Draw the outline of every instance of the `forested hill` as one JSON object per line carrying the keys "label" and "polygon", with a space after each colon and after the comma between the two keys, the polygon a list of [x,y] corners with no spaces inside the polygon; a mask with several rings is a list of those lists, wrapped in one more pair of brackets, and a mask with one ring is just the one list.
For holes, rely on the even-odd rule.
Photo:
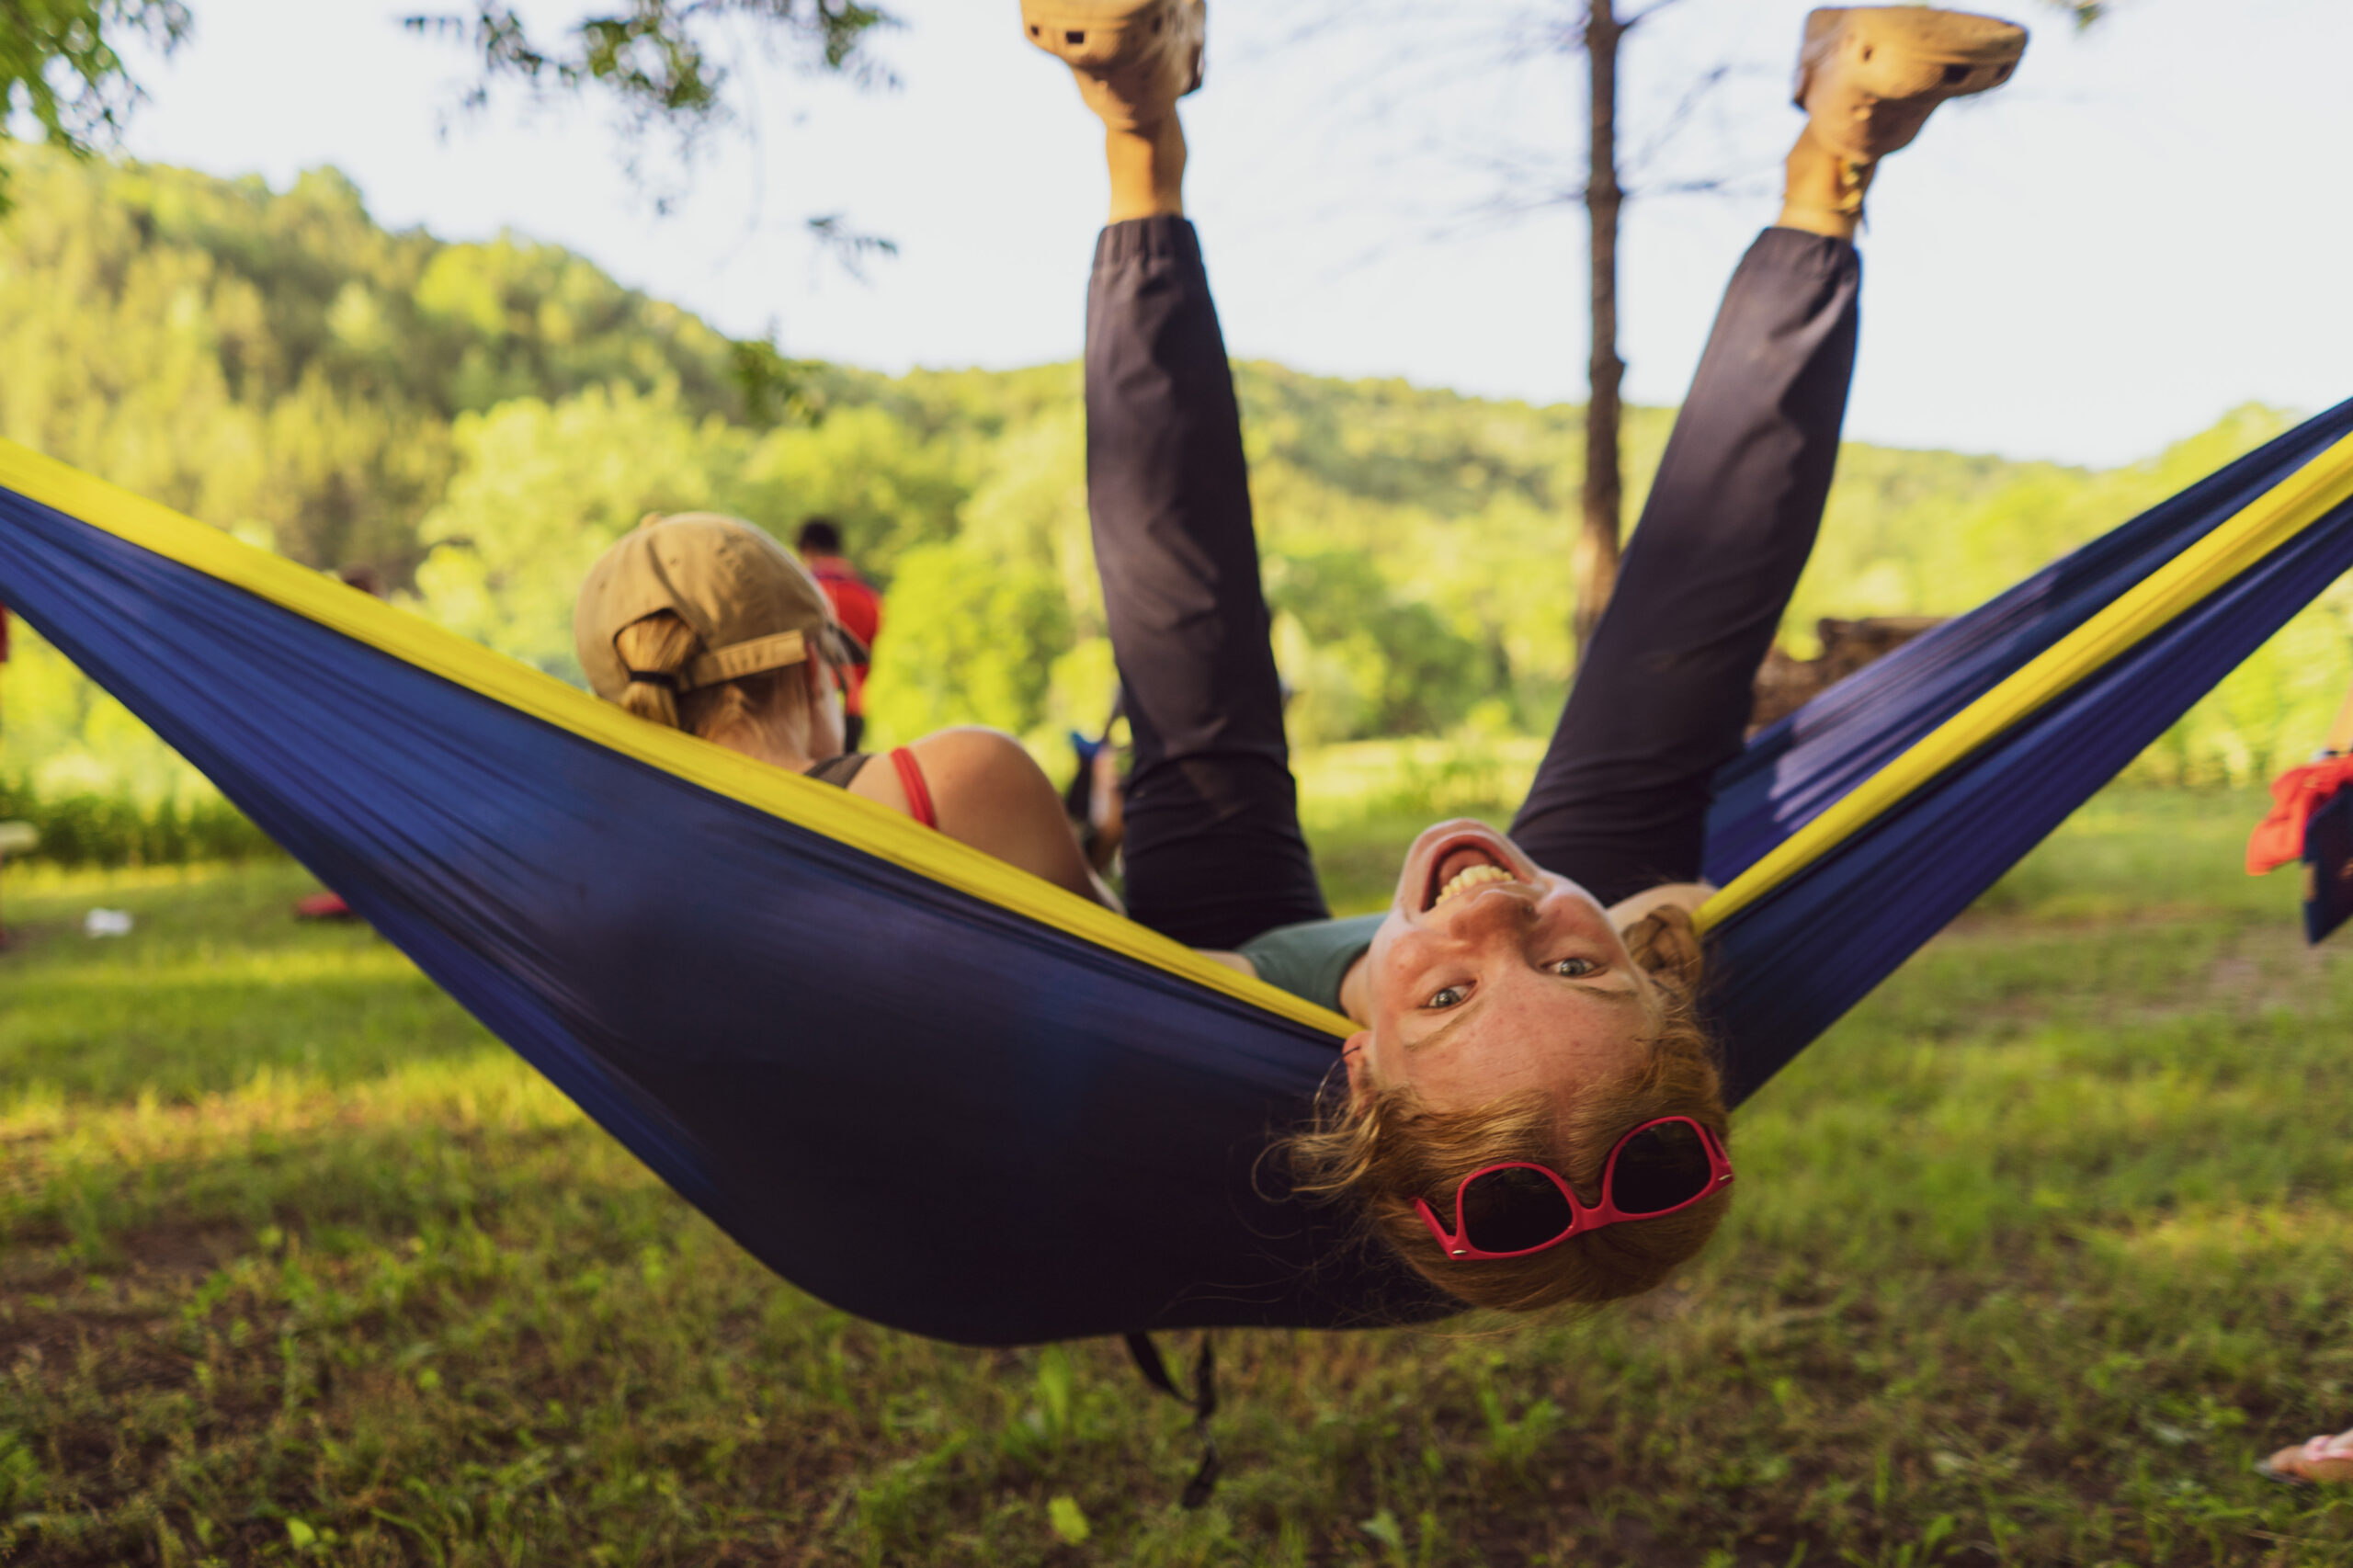
{"label": "forested hill", "polygon": [[256,178],[229,182],[172,168],[109,166],[27,149],[16,173],[17,210],[0,228],[0,430],[210,521],[265,525],[289,553],[321,565],[374,558],[403,577],[415,558],[415,527],[454,472],[453,419],[517,397],[563,398],[605,383],[674,387],[681,408],[741,418],[729,342],[687,312],[622,289],[589,264],[562,250],[511,238],[486,244],[445,244],[420,232],[387,233],[370,221],[358,189],[333,169],[313,171],[278,194]]}
{"label": "forested hill", "polygon": [[[723,508],[785,533],[812,512],[842,517],[863,563],[890,585],[892,622],[873,695],[882,735],[976,719],[1030,734],[1099,720],[1110,679],[1086,533],[1082,423],[1076,367],[881,376],[842,367],[801,367],[801,407],[779,404],[771,354],[733,344],[687,312],[620,287],[582,258],[515,237],[463,245],[379,228],[342,176],[317,170],[283,191],[166,168],[85,164],[25,152],[0,250],[0,432],[322,568],[373,563],[418,608],[469,635],[569,676],[569,603],[582,572],[607,542],[651,509]],[[1570,543],[1581,476],[1580,410],[1473,399],[1392,381],[1346,382],[1248,363],[1238,368],[1278,639],[1300,741],[1545,725],[1569,673]],[[2250,408],[2150,463],[2109,472],[1855,445],[1845,453],[1823,544],[1792,617],[1961,609],[2283,426],[2284,414]],[[161,753],[37,643],[7,670],[1,776],[63,770],[77,782],[133,783]],[[1665,439],[1668,414],[1637,409],[1628,424],[1635,505]]]}

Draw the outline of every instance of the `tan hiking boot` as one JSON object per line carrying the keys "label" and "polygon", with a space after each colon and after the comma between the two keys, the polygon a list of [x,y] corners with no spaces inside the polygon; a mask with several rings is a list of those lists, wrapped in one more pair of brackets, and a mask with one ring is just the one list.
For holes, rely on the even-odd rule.
{"label": "tan hiking boot", "polygon": [[1792,97],[1810,119],[1788,160],[1781,225],[1851,240],[1863,214],[1864,199],[1880,158],[1910,144],[1938,105],[1950,98],[1987,91],[2010,78],[2029,39],[2026,29],[1997,18],[1919,6],[1822,7],[1809,15]]}
{"label": "tan hiking boot", "polygon": [[1031,42],[1066,62],[1076,75],[1085,102],[1114,131],[1132,131],[1165,120],[1177,99],[1202,85],[1207,0],[1022,0],[1024,30]]}
{"label": "tan hiking boot", "polygon": [[1983,93],[2008,80],[2023,54],[2029,36],[2025,28],[1995,17],[1918,6],[1821,7],[1808,17],[1792,100],[1809,114],[1817,141],[1852,161],[1870,162],[1910,144],[1935,108],[1949,98]]}

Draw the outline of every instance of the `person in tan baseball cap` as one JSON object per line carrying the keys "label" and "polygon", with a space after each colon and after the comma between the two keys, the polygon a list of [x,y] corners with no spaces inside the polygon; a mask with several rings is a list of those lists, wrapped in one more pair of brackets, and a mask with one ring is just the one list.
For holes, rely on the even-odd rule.
{"label": "person in tan baseball cap", "polygon": [[576,654],[596,695],[652,723],[686,732],[747,756],[847,790],[1116,910],[1118,902],[1091,872],[1071,831],[1059,793],[1019,744],[1003,733],[973,725],[940,731],[890,752],[888,767],[870,767],[870,754],[845,751],[841,676],[866,653],[835,619],[823,588],[790,551],[749,522],[712,514],[651,515],[595,562],[582,586],[574,615]]}
{"label": "person in tan baseball cap", "polygon": [[828,600],[812,576],[768,535],[736,518],[699,513],[649,517],[602,556],[583,584],[575,612],[575,651],[595,693],[654,722],[700,733],[711,718],[753,722],[745,678],[798,666],[813,700],[792,706],[801,751],[811,750],[825,715],[823,700],[835,669],[863,661],[864,653],[833,619]]}

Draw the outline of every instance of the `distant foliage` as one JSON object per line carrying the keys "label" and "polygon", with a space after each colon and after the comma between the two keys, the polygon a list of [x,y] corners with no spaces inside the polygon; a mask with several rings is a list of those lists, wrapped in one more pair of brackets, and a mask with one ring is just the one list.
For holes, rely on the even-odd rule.
{"label": "distant foliage", "polygon": [[367,561],[404,584],[420,558],[417,523],[447,488],[456,466],[451,421],[518,397],[559,398],[614,383],[649,393],[661,387],[692,415],[742,415],[733,345],[689,314],[622,288],[569,252],[517,239],[458,245],[377,227],[352,185],[334,170],[312,171],[284,192],[163,167],[91,164],[28,150],[17,159],[17,210],[0,234],[0,433],[223,527],[256,526],[294,559],[326,568]]}
{"label": "distant foliage", "polygon": [[1847,446],[1819,543],[1790,608],[1790,626],[1807,628],[1821,616],[1959,613],[1989,598],[2034,570],[2168,497],[2292,426],[2295,416],[2282,410],[2249,405],[2229,413],[2215,426],[2141,463],[2098,472],[2054,464]]}
{"label": "distant foliage", "polygon": [[1072,644],[1071,618],[1060,584],[1033,563],[1002,562],[961,542],[923,547],[903,558],[889,603],[888,655],[892,679],[873,691],[870,707],[874,722],[895,736],[914,736],[954,723],[983,723],[1022,733],[1040,722],[1051,685],[1052,659]]}
{"label": "distant foliage", "polygon": [[695,421],[667,389],[644,396],[624,385],[593,389],[556,404],[527,398],[460,417],[455,431],[458,468],[441,502],[422,522],[418,539],[430,552],[416,575],[426,610],[454,631],[568,679],[581,679],[571,640],[571,611],[580,581],[604,549],[651,512],[707,510],[733,500],[752,436],[717,420]]}
{"label": "distant foliage", "polygon": [[103,793],[87,790],[46,797],[21,781],[0,780],[0,821],[30,823],[40,834],[40,846],[28,859],[67,867],[152,866],[244,859],[278,855],[278,848],[235,808],[217,796],[196,795],[187,800],[143,800],[127,789]]}
{"label": "distant foliage", "polygon": [[[870,698],[873,739],[886,745],[948,723],[984,722],[1057,748],[1061,729],[1099,730],[1116,686],[1093,562],[1078,367],[879,375],[839,366],[797,369],[814,422],[767,425],[737,381],[739,347],[676,309],[622,289],[574,256],[513,238],[471,246],[378,229],[343,176],[319,170],[282,193],[169,169],[87,165],[37,153],[24,160],[26,207],[0,233],[0,431],[324,568],[368,560],[384,568],[397,601],[553,675],[577,679],[569,609],[587,563],[647,512],[710,508],[745,517],[785,540],[813,513],[840,519],[856,560],[889,594]],[[1343,382],[1253,362],[1236,366],[1274,633],[1295,740],[1310,745],[1380,737],[1542,734],[1572,677],[1570,545],[1582,478],[1580,411],[1470,398],[1394,381]],[[2248,407],[2147,462],[2111,471],[1849,445],[1786,635],[1804,653],[1817,617],[1961,611],[2279,431],[2290,415]],[[2353,603],[2343,589],[2288,629],[2141,761],[2142,774],[2169,783],[2246,782],[2304,755],[2353,674]],[[185,807],[208,792],[154,737],[28,634],[0,682],[0,764],[51,800],[84,795]],[[1638,511],[1672,423],[1667,411],[1633,409],[1626,424],[1629,505]]]}
{"label": "distant foliage", "polygon": [[1291,720],[1302,744],[1369,735],[1442,733],[1498,687],[1497,676],[1508,668],[1498,649],[1492,659],[1427,602],[1400,601],[1370,556],[1357,551],[1328,550],[1275,558],[1268,562],[1268,598],[1278,616],[1275,642],[1297,688]]}
{"label": "distant foliage", "polygon": [[789,427],[764,434],[688,408],[668,383],[644,393],[619,382],[553,403],[528,397],[460,417],[454,427],[455,470],[440,502],[422,520],[416,537],[426,555],[415,576],[421,608],[453,630],[563,678],[579,680],[570,616],[579,584],[597,555],[650,513],[714,510],[746,517],[789,544],[800,520],[820,513],[837,518],[859,543],[858,560],[886,582],[902,551],[951,537],[967,487],[957,479],[953,453],[920,447],[905,428],[877,409],[847,409],[813,428]]}
{"label": "distant foliage", "polygon": [[19,619],[11,623],[11,660],[0,668],[0,779],[14,779],[15,799],[127,795],[153,803],[211,793],[210,785],[116,699],[93,684]]}

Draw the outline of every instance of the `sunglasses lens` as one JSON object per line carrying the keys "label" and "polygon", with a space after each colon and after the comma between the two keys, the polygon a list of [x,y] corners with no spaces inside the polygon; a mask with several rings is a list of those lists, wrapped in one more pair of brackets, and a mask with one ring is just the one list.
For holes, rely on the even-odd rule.
{"label": "sunglasses lens", "polygon": [[1632,1215],[1657,1213],[1696,1199],[1709,1187],[1711,1177],[1709,1152],[1698,1132],[1690,1124],[1677,1121],[1646,1129],[1625,1141],[1617,1153],[1609,1194],[1619,1210]]}
{"label": "sunglasses lens", "polygon": [[1523,1166],[1487,1173],[1472,1180],[1463,1193],[1462,1210],[1466,1242],[1480,1251],[1495,1253],[1517,1252],[1541,1246],[1567,1233],[1574,1221],[1573,1210],[1558,1187],[1541,1173]]}

